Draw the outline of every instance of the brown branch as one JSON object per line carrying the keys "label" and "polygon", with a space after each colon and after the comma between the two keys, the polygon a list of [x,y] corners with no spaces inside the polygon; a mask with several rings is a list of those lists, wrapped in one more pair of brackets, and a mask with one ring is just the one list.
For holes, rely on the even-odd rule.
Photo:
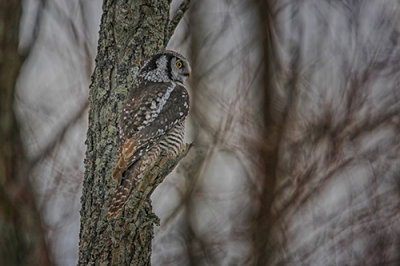
{"label": "brown branch", "polygon": [[172,18],[168,23],[165,31],[164,46],[166,47],[177,26],[183,17],[185,13],[188,9],[190,4],[190,0],[184,0],[180,5],[175,13]]}

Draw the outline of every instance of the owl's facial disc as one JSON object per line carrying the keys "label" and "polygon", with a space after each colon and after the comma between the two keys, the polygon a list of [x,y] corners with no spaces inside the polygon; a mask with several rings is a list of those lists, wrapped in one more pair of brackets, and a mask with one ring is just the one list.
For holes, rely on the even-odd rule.
{"label": "owl's facial disc", "polygon": [[191,75],[191,71],[190,66],[187,61],[186,59],[178,57],[172,57],[170,62],[171,70],[171,75],[173,80],[176,81],[183,83],[185,82],[187,78]]}

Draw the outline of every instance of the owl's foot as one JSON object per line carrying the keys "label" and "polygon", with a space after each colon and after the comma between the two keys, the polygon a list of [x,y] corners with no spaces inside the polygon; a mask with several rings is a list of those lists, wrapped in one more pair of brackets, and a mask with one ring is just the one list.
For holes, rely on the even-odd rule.
{"label": "owl's foot", "polygon": [[160,167],[162,167],[168,162],[169,158],[167,157],[166,157],[162,159],[160,163]]}
{"label": "owl's foot", "polygon": [[182,153],[187,147],[187,145],[186,144],[182,144],[180,150],[179,148],[178,154]]}

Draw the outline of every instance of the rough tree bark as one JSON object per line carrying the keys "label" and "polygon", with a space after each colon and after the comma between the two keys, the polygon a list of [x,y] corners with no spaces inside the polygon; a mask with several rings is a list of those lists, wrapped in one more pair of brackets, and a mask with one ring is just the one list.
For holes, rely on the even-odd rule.
{"label": "rough tree bark", "polygon": [[87,148],[85,163],[85,171],[81,203],[81,225],[80,234],[79,265],[151,265],[151,245],[153,237],[153,226],[160,222],[152,211],[150,196],[157,186],[185,155],[188,149],[184,150],[176,159],[161,158],[147,174],[140,191],[135,191],[128,201],[120,215],[113,219],[107,220],[107,212],[116,183],[111,179],[111,174],[118,157],[118,122],[122,106],[131,86],[135,74],[144,60],[160,50],[164,49],[176,26],[188,7],[189,1],[184,1],[180,6],[174,16],[169,20],[170,0],[138,0],[134,1],[122,0],[104,0],[95,69],[92,78],[89,95],[90,106],[89,115],[89,125],[86,142]]}
{"label": "rough tree bark", "polygon": [[23,59],[18,50],[19,23],[21,14],[21,2],[14,0],[0,0],[0,125],[0,265],[51,265],[49,259],[40,217],[35,205],[35,198],[29,182],[30,163],[26,155],[21,139],[20,130],[14,109],[14,99],[16,83]]}

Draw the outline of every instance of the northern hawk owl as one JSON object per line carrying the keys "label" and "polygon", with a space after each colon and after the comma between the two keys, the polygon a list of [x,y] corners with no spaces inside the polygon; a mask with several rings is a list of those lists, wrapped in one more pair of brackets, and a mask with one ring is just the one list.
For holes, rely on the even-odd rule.
{"label": "northern hawk owl", "polygon": [[[135,185],[143,178],[145,173],[150,169],[161,155],[176,156],[183,145],[184,133],[184,122],[189,110],[189,96],[184,84],[185,80],[190,76],[191,70],[188,61],[181,55],[175,52],[166,50],[152,56],[142,67],[139,71],[133,86],[125,103],[120,117],[119,132],[121,144],[119,159],[113,171],[112,176],[118,184],[109,209],[108,218],[118,215],[129,198]],[[129,175],[126,173],[129,168]]]}

